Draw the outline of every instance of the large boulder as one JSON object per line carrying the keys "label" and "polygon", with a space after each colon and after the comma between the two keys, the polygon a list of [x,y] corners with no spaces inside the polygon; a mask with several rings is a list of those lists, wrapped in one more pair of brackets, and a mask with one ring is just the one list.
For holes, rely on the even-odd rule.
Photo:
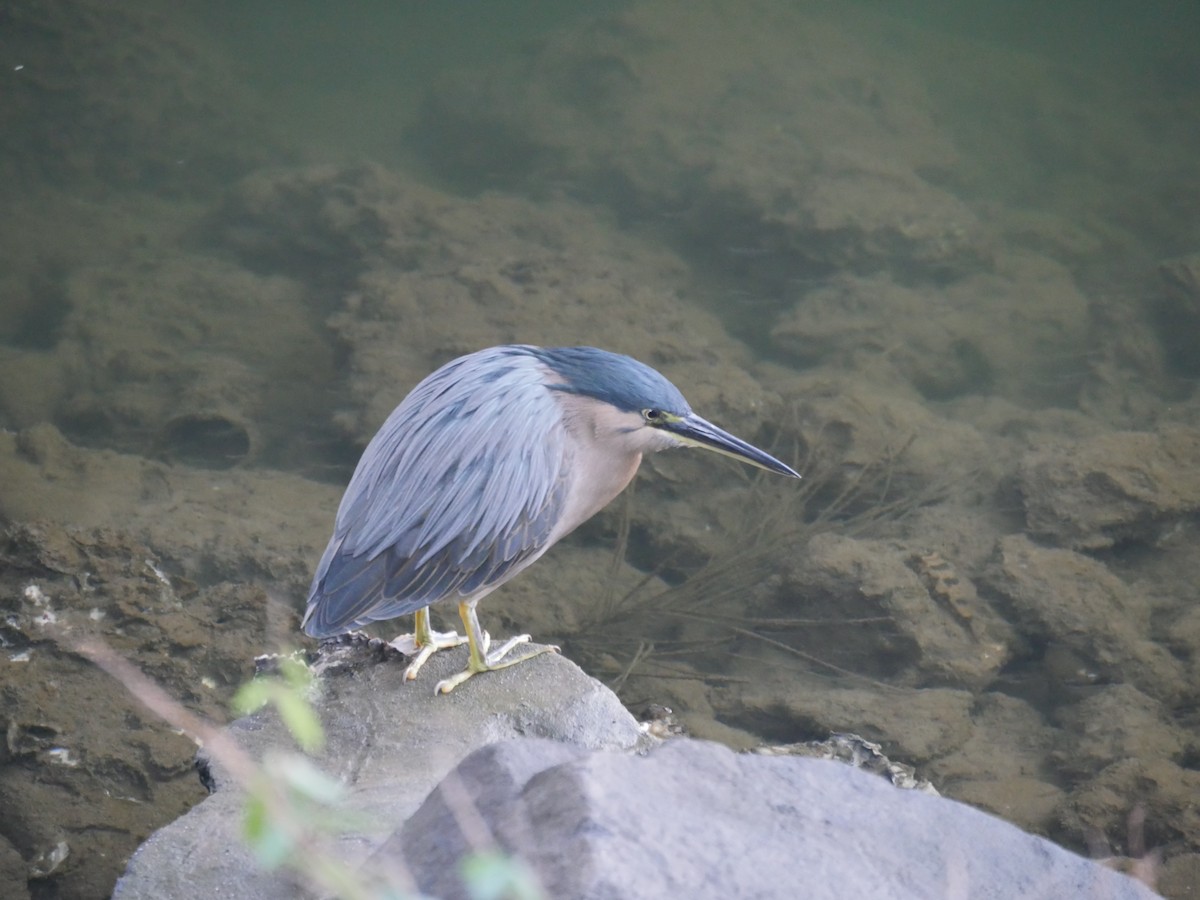
{"label": "large boulder", "polygon": [[[328,736],[321,764],[345,782],[354,826],[339,835],[336,851],[346,863],[392,872],[407,871],[424,896],[468,897],[459,875],[463,858],[493,846],[529,866],[550,897],[927,897],[962,890],[981,897],[1024,896],[1034,886],[1045,896],[1150,897],[1148,889],[975,809],[934,796],[896,789],[882,779],[838,763],[807,758],[741,755],[716,744],[680,738],[640,755],[632,751],[650,741],[612,693],[557,654],[477,678],[448,696],[435,696],[430,686],[463,664],[464,649],[435,655],[414,683],[403,682],[404,664],[378,642],[352,641],[323,650],[319,708]],[[215,793],[180,819],[156,833],[136,853],[113,895],[118,900],[173,896],[292,898],[302,888],[282,874],[263,872],[239,837],[245,793],[214,758],[205,767]],[[233,723],[228,733],[255,757],[290,746],[292,738],[274,716],[261,714]]]}
{"label": "large boulder", "polygon": [[[391,650],[378,659],[379,649],[362,641],[327,650],[318,664],[325,671],[317,707],[326,727],[326,747],[318,763],[348,786],[348,807],[359,827],[341,833],[337,851],[352,863],[364,858],[417,808],[428,793],[469,753],[497,741],[530,735],[580,748],[631,748],[641,739],[640,727],[613,694],[561,656],[551,655],[475,679],[449,696],[434,696],[433,685],[464,666],[465,650],[436,654],[421,671],[418,681],[404,682],[404,662]],[[214,793],[175,822],[155,833],[135,854],[112,896],[118,900],[192,896],[201,897],[294,898],[297,888],[286,876],[261,870],[241,836],[245,795],[216,759],[202,758],[204,774]],[[228,733],[254,757],[295,747],[290,734],[273,714],[259,714],[234,722]]]}
{"label": "large boulder", "polygon": [[977,810],[918,791],[902,791],[875,776],[831,760],[736,754],[718,744],[674,739],[645,756],[597,751],[527,739],[488,746],[466,759],[405,824],[381,851],[404,862],[423,894],[449,899],[470,897],[459,876],[461,859],[476,849],[462,825],[462,797],[469,797],[499,848],[522,859],[532,868],[549,898],[643,898],[682,897],[835,898],[1016,897],[1020,896],[1137,898],[1154,896],[1146,887]]}

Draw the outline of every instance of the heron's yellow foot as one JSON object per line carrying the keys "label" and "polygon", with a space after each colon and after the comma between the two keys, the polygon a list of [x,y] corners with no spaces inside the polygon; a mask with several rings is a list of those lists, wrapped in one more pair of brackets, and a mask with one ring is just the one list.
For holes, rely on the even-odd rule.
{"label": "heron's yellow foot", "polygon": [[404,672],[404,680],[414,680],[422,667],[436,651],[456,647],[468,641],[467,637],[459,636],[457,632],[436,632],[431,629],[428,607],[415,612],[414,621],[414,633],[410,635],[400,635],[388,645],[410,657],[415,656]]}
{"label": "heron's yellow foot", "polygon": [[531,640],[530,634],[520,635],[509,639],[492,651],[490,635],[480,628],[474,609],[474,602],[459,603],[460,615],[466,627],[469,646],[468,665],[466,669],[438,683],[434,691],[439,694],[446,694],[476,674],[506,668],[548,652],[559,652],[559,648],[552,646],[539,647],[527,653],[511,658],[506,658],[513,648]]}
{"label": "heron's yellow foot", "polygon": [[512,648],[531,639],[529,635],[521,635],[510,639],[496,650],[483,657],[481,662],[476,663],[473,653],[466,669],[438,683],[435,690],[440,694],[448,693],[473,676],[482,672],[498,670],[523,662],[548,652],[560,652],[557,646],[545,646],[536,648],[529,652],[512,658],[504,658]]}

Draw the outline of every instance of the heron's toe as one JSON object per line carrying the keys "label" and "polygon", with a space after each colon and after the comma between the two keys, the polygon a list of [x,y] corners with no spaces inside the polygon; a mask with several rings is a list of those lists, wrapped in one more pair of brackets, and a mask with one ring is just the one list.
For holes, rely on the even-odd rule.
{"label": "heron's toe", "polygon": [[424,646],[417,652],[415,657],[406,668],[403,677],[405,681],[415,680],[420,670],[428,659],[439,649],[434,645],[430,644]]}
{"label": "heron's toe", "polygon": [[515,660],[501,664],[502,661],[513,648],[531,640],[531,634],[521,634],[508,639],[500,646],[494,650],[489,650],[485,645],[484,654],[488,669],[503,667],[519,660]]}
{"label": "heron's toe", "polygon": [[477,673],[468,668],[450,677],[439,682],[435,687],[435,694],[447,694]]}
{"label": "heron's toe", "polygon": [[530,635],[519,635],[508,640],[500,647],[486,655],[479,664],[469,663],[466,669],[438,683],[434,691],[439,694],[445,694],[480,672],[493,671],[509,667],[549,652],[560,652],[558,646],[541,646],[521,655],[506,659],[508,653],[516,646],[530,640]]}
{"label": "heron's toe", "polygon": [[421,640],[418,636],[409,634],[399,636],[388,644],[409,657],[415,656],[404,671],[404,680],[414,680],[423,666],[434,653],[440,650],[453,648],[468,642],[468,638],[455,632],[436,632],[430,631],[426,640]]}

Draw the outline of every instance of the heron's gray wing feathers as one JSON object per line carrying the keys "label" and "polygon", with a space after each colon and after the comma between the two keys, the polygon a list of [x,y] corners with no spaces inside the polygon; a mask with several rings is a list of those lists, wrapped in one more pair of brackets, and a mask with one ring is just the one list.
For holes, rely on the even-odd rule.
{"label": "heron's gray wing feathers", "polygon": [[333,536],[315,575],[305,622],[305,631],[318,636],[339,633],[359,625],[414,611],[453,594],[466,596],[500,583],[543,550],[560,515],[565,496],[566,436],[560,413],[538,361],[514,348],[494,348],[459,359],[427,377],[395,410],[367,448],[339,508]]}

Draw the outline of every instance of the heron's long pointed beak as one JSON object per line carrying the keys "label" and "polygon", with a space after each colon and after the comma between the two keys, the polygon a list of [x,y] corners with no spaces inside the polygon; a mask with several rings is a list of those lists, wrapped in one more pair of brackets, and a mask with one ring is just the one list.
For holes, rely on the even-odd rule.
{"label": "heron's long pointed beak", "polygon": [[763,451],[716,426],[696,414],[692,414],[664,423],[663,428],[685,444],[710,450],[772,472],[797,478],[801,477],[795,470]]}

